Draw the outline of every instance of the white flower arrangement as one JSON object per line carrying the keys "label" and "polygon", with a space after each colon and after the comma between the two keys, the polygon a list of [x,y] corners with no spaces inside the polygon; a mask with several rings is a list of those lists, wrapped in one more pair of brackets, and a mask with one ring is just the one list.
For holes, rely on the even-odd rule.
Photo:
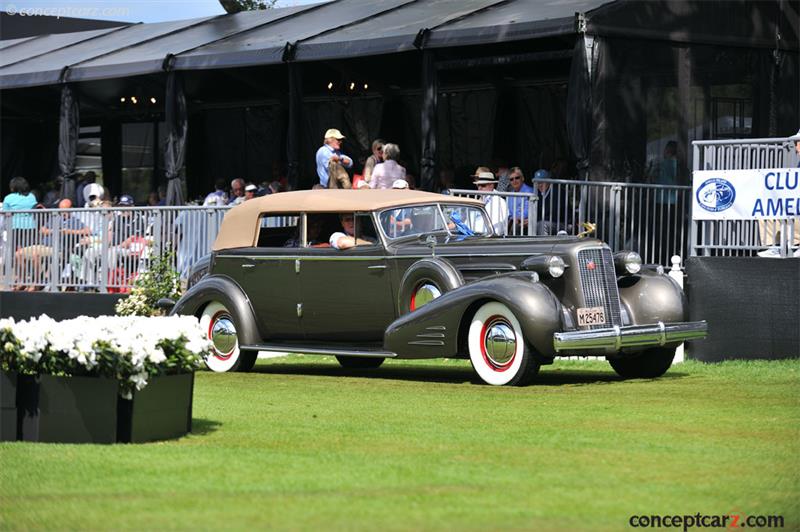
{"label": "white flower arrangement", "polygon": [[195,370],[209,353],[211,345],[196,319],[188,316],[155,317],[125,316],[81,317],[58,322],[43,315],[31,320],[16,322],[12,319],[0,320],[0,367],[4,370],[29,374],[80,375],[110,377],[120,380],[120,391],[123,397],[130,398],[132,392],[144,388],[150,377],[166,374],[186,373]]}

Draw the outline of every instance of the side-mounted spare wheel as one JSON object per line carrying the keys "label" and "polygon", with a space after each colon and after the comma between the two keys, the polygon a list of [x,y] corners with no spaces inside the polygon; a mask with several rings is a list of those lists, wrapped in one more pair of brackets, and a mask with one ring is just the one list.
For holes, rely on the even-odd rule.
{"label": "side-mounted spare wheel", "polygon": [[411,265],[406,271],[401,281],[398,299],[401,314],[404,315],[417,309],[447,292],[463,285],[464,281],[459,271],[448,260],[437,258],[424,258]]}
{"label": "side-mounted spare wheel", "polygon": [[676,348],[664,347],[656,347],[644,351],[634,357],[618,358],[608,358],[609,363],[619,376],[625,379],[642,378],[656,378],[662,376],[670,367],[675,355]]}
{"label": "side-mounted spare wheel", "polygon": [[221,303],[215,301],[206,305],[200,317],[200,323],[212,345],[211,353],[205,360],[207,367],[214,372],[247,371],[253,369],[257,356],[257,351],[244,350],[240,349],[235,320],[231,312]]}
{"label": "side-mounted spare wheel", "polygon": [[490,301],[478,308],[471,321],[468,332],[468,351],[473,368],[484,382],[491,385],[525,385],[531,382],[538,372],[539,364],[526,344],[519,321],[507,306],[497,301]]}

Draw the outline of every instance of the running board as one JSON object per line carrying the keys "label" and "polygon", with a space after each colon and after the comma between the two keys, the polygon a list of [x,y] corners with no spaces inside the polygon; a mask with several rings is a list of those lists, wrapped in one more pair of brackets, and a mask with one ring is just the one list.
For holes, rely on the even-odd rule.
{"label": "running board", "polygon": [[303,345],[286,345],[264,344],[256,344],[254,345],[242,345],[239,349],[249,350],[276,352],[284,352],[307,354],[312,355],[347,356],[367,358],[395,358],[399,355],[393,352],[375,349],[351,350],[323,348],[317,346]]}

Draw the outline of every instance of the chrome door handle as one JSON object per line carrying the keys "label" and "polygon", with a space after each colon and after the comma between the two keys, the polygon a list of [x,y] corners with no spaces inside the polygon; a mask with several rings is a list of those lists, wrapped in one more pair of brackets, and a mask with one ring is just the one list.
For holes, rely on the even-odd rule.
{"label": "chrome door handle", "polygon": [[369,268],[367,269],[385,269],[388,267],[385,265],[372,265],[367,267]]}
{"label": "chrome door handle", "polygon": [[255,266],[255,264],[250,263],[246,263],[241,265],[242,268],[251,268]]}

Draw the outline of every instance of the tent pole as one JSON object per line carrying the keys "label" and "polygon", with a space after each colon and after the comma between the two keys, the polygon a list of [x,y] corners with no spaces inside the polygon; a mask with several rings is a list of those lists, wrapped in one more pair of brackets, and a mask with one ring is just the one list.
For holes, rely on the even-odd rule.
{"label": "tent pole", "polygon": [[286,148],[287,164],[287,179],[290,190],[296,190],[301,186],[310,188],[313,183],[300,183],[299,168],[299,153],[302,112],[302,84],[301,65],[294,62],[287,62],[288,74],[288,122]]}
{"label": "tent pole", "polygon": [[61,91],[61,98],[59,122],[59,134],[58,157],[59,172],[62,178],[61,197],[76,203],[75,163],[78,141],[80,122],[79,104],[78,97],[69,84],[63,83]]}
{"label": "tent pole", "polygon": [[419,189],[427,191],[433,191],[436,180],[436,150],[437,130],[438,80],[434,54],[432,50],[423,50],[422,57],[422,82],[421,131],[422,147],[420,167],[421,171]]}
{"label": "tent pole", "polygon": [[167,138],[164,144],[164,156],[165,174],[167,182],[167,190],[166,205],[183,205],[185,202],[183,182],[180,173],[185,161],[186,151],[186,142],[188,130],[187,107],[180,74],[170,69],[167,74],[165,106],[165,117],[167,133]]}

